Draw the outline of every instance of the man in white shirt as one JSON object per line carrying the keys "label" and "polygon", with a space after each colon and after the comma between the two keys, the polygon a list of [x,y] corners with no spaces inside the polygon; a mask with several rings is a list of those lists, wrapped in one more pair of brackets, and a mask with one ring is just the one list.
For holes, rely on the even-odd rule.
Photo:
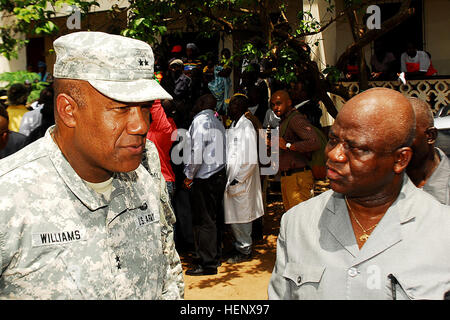
{"label": "man in white shirt", "polygon": [[42,124],[42,120],[43,116],[41,111],[45,106],[48,108],[53,108],[53,101],[54,91],[52,87],[47,87],[41,91],[39,100],[35,101],[32,105],[35,105],[32,110],[25,113],[23,117],[20,125],[19,132],[27,136],[29,136],[31,132]]}
{"label": "man in white shirt", "polygon": [[263,124],[263,128],[267,129],[267,127],[274,128],[278,128],[279,126],[280,119],[274,112],[270,107],[266,112],[266,113]]}
{"label": "man in white shirt", "polygon": [[248,98],[242,95],[237,95],[230,100],[229,107],[229,114],[233,122],[227,133],[227,184],[224,197],[225,223],[230,225],[235,240],[234,245],[235,251],[227,261],[229,263],[237,263],[251,259],[252,249],[252,222],[261,217],[264,213],[257,150],[257,135],[254,127],[252,123],[245,115],[248,109],[250,102]]}
{"label": "man in white shirt", "polygon": [[413,43],[408,43],[406,52],[402,53],[401,58],[401,71],[406,73],[407,78],[425,76],[430,76],[438,72],[432,67],[429,55],[424,51],[419,51]]}

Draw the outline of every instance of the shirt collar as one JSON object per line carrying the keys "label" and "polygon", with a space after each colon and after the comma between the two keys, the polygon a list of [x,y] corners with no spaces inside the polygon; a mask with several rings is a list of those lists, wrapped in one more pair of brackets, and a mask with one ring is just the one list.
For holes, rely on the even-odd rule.
{"label": "shirt collar", "polygon": [[309,99],[304,101],[303,101],[293,107],[296,109],[297,109],[309,102],[310,101]]}
{"label": "shirt collar", "polygon": [[214,111],[210,109],[207,109],[203,110],[196,114],[194,118],[195,118],[203,114],[208,114],[214,116]]}
{"label": "shirt collar", "polygon": [[245,113],[237,120],[239,121],[233,121],[231,125],[231,127],[238,127],[244,120],[242,119],[246,118]]}
{"label": "shirt collar", "polygon": [[[410,201],[414,199],[414,193],[418,190],[408,177],[406,173],[403,173],[402,186],[399,194],[396,199],[388,209],[386,214],[390,211],[395,210],[399,217],[400,223],[404,223],[414,218],[414,210],[410,207],[414,205],[414,201]],[[344,208],[345,202],[344,195],[336,192],[334,192],[332,197],[337,201],[329,201],[326,206],[329,211],[333,213],[339,213],[340,209]]]}

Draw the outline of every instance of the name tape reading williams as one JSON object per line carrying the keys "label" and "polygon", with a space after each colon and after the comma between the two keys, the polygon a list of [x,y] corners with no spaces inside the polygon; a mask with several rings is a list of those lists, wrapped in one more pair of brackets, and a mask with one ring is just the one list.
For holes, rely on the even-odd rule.
{"label": "name tape reading williams", "polygon": [[49,245],[57,245],[69,243],[79,241],[83,241],[87,239],[85,231],[81,229],[74,229],[76,230],[64,231],[51,232],[33,233],[32,236],[32,245],[33,247]]}

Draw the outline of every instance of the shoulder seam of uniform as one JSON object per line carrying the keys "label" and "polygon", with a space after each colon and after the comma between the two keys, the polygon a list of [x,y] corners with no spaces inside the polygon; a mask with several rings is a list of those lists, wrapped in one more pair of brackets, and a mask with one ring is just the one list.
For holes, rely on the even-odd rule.
{"label": "shoulder seam of uniform", "polygon": [[4,171],[0,169],[0,177],[2,177],[15,170],[27,164],[29,164],[42,158],[50,156],[46,153],[31,158],[31,159],[26,158],[22,158],[18,161],[12,166],[4,170]]}

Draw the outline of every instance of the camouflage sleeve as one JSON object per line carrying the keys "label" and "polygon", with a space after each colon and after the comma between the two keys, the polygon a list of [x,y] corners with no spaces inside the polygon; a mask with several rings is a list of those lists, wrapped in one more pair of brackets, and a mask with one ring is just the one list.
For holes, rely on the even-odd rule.
{"label": "camouflage sleeve", "polygon": [[[0,280],[2,277],[4,266],[4,262],[6,266],[6,260],[5,262],[3,256],[5,255],[4,252],[4,241],[3,230],[0,229]],[[1,227],[2,226],[5,224],[1,223]]]}
{"label": "camouflage sleeve", "polygon": [[184,299],[184,282],[181,262],[178,254],[175,248],[174,235],[174,229],[173,225],[175,224],[176,220],[172,207],[170,204],[169,197],[165,180],[162,177],[161,182],[160,220],[161,222],[162,244],[163,252],[168,261],[168,269],[166,274],[167,276],[163,286],[162,299],[169,300]]}
{"label": "camouflage sleeve", "polygon": [[167,300],[184,299],[184,282],[181,262],[178,254],[175,248],[174,235],[174,225],[176,221],[175,215],[171,206],[165,180],[161,172],[158,152],[155,145],[147,139],[146,144],[146,150],[143,154],[142,163],[146,170],[150,172],[154,171],[158,172],[160,183],[160,206],[159,206],[161,230],[161,237],[163,253],[167,260],[167,267],[166,278],[163,285],[162,295],[162,299]]}

